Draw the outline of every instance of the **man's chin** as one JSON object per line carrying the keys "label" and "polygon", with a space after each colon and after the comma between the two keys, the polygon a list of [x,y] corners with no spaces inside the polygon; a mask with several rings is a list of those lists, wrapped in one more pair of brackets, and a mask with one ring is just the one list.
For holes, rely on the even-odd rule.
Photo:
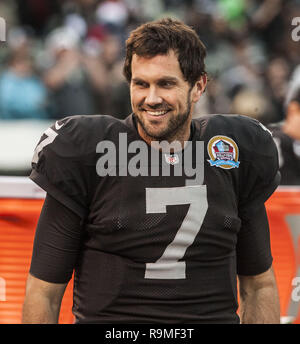
{"label": "man's chin", "polygon": [[157,141],[159,141],[167,139],[168,135],[168,132],[165,130],[160,130],[157,128],[149,128],[149,126],[142,126],[142,130],[147,137]]}
{"label": "man's chin", "polygon": [[137,114],[136,116],[139,130],[138,130],[141,137],[148,140],[162,141],[164,140],[168,141],[176,136],[176,134],[184,125],[186,119],[179,123],[172,123],[172,121],[155,121],[148,122],[147,120],[141,119]]}

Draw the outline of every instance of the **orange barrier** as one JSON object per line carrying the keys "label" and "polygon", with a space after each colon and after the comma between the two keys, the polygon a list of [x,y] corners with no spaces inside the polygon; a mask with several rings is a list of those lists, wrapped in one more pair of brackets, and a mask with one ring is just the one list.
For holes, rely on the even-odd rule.
{"label": "orange barrier", "polygon": [[[35,229],[41,208],[44,201],[40,199],[35,200],[31,199],[0,199],[0,276],[2,283],[0,283],[1,290],[0,293],[0,324],[17,324],[21,323],[21,316],[24,297],[26,280],[30,264]],[[62,304],[59,323],[73,323],[73,317],[71,310],[72,304],[72,283],[69,283],[64,296]]]}
{"label": "orange barrier", "polygon": [[[24,296],[26,279],[29,269],[35,228],[43,202],[42,199],[0,199],[0,324],[17,324],[21,322],[21,313]],[[300,277],[300,189],[285,189],[279,188],[267,202],[266,205],[270,223],[271,243],[274,260],[274,268],[278,284],[282,317],[292,317],[294,323],[300,323],[299,300],[292,296],[297,286],[293,285],[294,277]],[[65,293],[62,304],[59,323],[73,323],[73,317],[71,310],[72,306],[72,282],[70,282]],[[300,297],[300,290],[298,296]]]}
{"label": "orange barrier", "polygon": [[[273,264],[278,285],[280,299],[281,313],[281,317],[291,317],[293,322],[299,324],[300,322],[300,289],[299,291],[300,279],[300,188],[296,187],[279,187],[276,191],[266,203],[266,206],[270,224],[271,246],[274,260]],[[299,282],[297,286],[297,280]]]}

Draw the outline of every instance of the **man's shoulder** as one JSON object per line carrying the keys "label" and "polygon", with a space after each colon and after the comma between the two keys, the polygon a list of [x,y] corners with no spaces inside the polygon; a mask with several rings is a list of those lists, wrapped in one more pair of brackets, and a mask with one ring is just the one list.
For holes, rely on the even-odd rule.
{"label": "man's shoulder", "polygon": [[121,120],[117,118],[107,115],[81,115],[75,116],[66,117],[60,120],[56,121],[53,127],[59,135],[64,136],[65,140],[76,146],[83,148],[87,146],[91,146],[94,148],[99,141],[108,140],[112,141],[117,137],[120,132],[129,132],[133,129],[130,126],[130,119]]}
{"label": "man's shoulder", "polygon": [[39,150],[39,153],[42,148],[46,155],[52,154],[58,157],[65,158],[88,156],[95,154],[97,144],[102,141],[108,140],[113,142],[117,140],[120,132],[134,132],[133,128],[130,127],[130,118],[124,120],[120,120],[111,116],[103,115],[79,115],[75,116],[70,116],[55,121],[55,123],[43,133],[37,147]]}
{"label": "man's shoulder", "polygon": [[108,115],[104,115],[98,114],[100,115],[83,115],[69,116],[55,122],[55,126],[59,128],[63,126],[69,129],[69,133],[78,133],[90,135],[92,133],[98,133],[98,135],[102,133],[109,132],[112,128],[116,127],[122,129],[129,126],[128,125],[126,120],[121,120],[118,118]]}
{"label": "man's shoulder", "polygon": [[194,119],[192,120],[196,123],[206,123],[210,125],[211,126],[215,126],[218,128],[220,127],[225,128],[233,126],[231,125],[236,126],[242,128],[247,128],[259,125],[260,126],[262,125],[259,121],[255,119],[248,116],[236,114],[209,114]]}
{"label": "man's shoulder", "polygon": [[253,140],[268,138],[272,136],[271,133],[262,123],[255,119],[247,116],[235,114],[213,114],[211,115],[207,115],[194,119],[194,122],[197,128],[204,133],[210,136],[213,135],[228,135],[233,136],[242,141]]}

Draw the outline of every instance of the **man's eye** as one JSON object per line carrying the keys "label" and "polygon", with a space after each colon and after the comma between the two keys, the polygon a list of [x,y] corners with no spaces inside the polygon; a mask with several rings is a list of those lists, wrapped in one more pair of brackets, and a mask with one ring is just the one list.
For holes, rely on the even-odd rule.
{"label": "man's eye", "polygon": [[134,84],[137,86],[144,88],[148,87],[147,86],[147,83],[140,81],[136,81]]}
{"label": "man's eye", "polygon": [[174,86],[174,82],[168,81],[163,81],[158,84],[162,87],[169,88]]}

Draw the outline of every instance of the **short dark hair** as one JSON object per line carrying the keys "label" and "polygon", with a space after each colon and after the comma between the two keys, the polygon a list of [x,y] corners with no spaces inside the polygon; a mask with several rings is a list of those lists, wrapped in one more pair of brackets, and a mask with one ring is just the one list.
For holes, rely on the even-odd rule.
{"label": "short dark hair", "polygon": [[288,106],[289,103],[293,101],[300,103],[300,65],[298,65],[293,72],[290,80],[286,96],[285,102],[285,106]]}
{"label": "short dark hair", "polygon": [[126,42],[126,54],[123,72],[128,82],[131,82],[132,73],[131,68],[132,58],[134,54],[145,57],[153,57],[157,55],[164,55],[173,49],[177,57],[181,70],[186,81],[193,87],[196,82],[202,75],[206,74],[204,60],[206,53],[206,48],[195,31],[190,27],[180,21],[169,18],[165,18],[160,20],[149,22],[142,25],[132,31]]}

